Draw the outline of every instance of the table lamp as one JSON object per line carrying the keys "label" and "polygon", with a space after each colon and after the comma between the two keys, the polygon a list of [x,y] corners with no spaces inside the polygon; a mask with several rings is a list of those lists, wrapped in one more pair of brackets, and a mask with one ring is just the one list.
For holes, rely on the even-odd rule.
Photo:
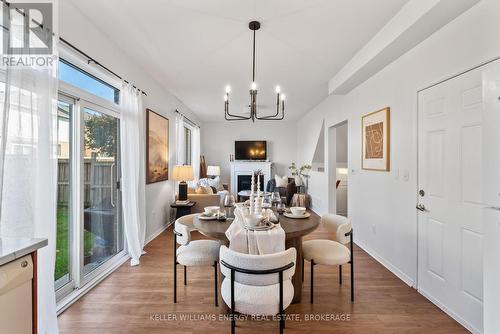
{"label": "table lamp", "polygon": [[194,180],[193,170],[192,166],[190,166],[178,165],[174,167],[172,175],[172,179],[176,181],[180,181],[179,186],[179,193],[178,200],[181,201],[186,201],[187,199],[187,182],[185,181],[190,181]]}
{"label": "table lamp", "polygon": [[207,169],[207,176],[214,176],[212,177],[220,176],[221,174],[220,166],[208,166]]}

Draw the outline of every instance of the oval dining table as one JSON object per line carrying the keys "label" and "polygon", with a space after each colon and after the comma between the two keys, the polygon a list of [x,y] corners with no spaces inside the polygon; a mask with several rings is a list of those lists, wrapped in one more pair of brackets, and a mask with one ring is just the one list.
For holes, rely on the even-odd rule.
{"label": "oval dining table", "polygon": [[[290,218],[280,215],[279,220],[281,226],[285,232],[285,249],[293,247],[296,249],[297,253],[295,272],[292,281],[294,288],[294,297],[291,303],[298,303],[301,301],[302,289],[302,273],[303,269],[302,252],[302,238],[316,229],[319,225],[320,221],[320,217],[314,213],[308,211],[311,217],[298,219]],[[220,241],[224,245],[229,246],[229,241],[226,236],[225,233],[233,221],[229,219],[221,222],[216,220],[200,220],[197,215],[193,220],[194,227],[202,234],[206,236]]]}

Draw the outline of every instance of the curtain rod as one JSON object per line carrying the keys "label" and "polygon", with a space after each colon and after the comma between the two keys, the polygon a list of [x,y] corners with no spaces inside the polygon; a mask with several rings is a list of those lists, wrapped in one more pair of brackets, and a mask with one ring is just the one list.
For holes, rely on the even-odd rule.
{"label": "curtain rod", "polygon": [[196,123],[187,117],[183,114],[177,109],[174,111],[180,115],[192,125],[197,127],[200,128],[200,126]]}
{"label": "curtain rod", "polygon": [[[129,84],[130,82],[124,79],[119,75],[102,64],[92,57],[63,38],[59,36],[59,40],[88,59],[87,62],[89,65],[91,61],[96,65],[102,68],[119,79],[124,81],[125,83]],[[39,27],[43,29],[43,24],[32,18],[31,21],[38,25]],[[3,3],[10,8],[11,3],[6,0],[0,0]],[[22,16],[26,16],[24,12],[23,12],[18,9],[15,10]],[[134,88],[141,90],[141,93],[147,96],[146,92],[133,85]],[[9,29],[3,25],[1,26],[3,29],[8,31]]]}
{"label": "curtain rod", "polygon": [[[124,81],[126,84],[131,83],[119,75],[107,67],[102,64],[98,61],[90,56],[86,53],[63,38],[59,37],[60,41],[79,53],[88,59],[87,62],[88,64],[93,63],[98,66],[102,68],[119,79]],[[141,89],[141,93],[147,96],[147,93]],[[133,86],[134,88],[139,89],[134,84]]]}

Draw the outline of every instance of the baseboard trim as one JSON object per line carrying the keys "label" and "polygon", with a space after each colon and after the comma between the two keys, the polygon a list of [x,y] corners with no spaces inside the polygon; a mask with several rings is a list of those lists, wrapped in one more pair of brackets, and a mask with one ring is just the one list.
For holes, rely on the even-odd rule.
{"label": "baseboard trim", "polygon": [[410,277],[392,264],[387,260],[365,244],[360,240],[355,238],[354,242],[362,249],[378,262],[404,282],[404,283],[413,288],[416,288],[415,280]]}
{"label": "baseboard trim", "polygon": [[426,298],[434,304],[444,312],[472,333],[477,334],[481,334],[482,332],[470,324],[453,311],[441,303],[430,294],[423,289],[422,288],[418,288],[417,290],[420,294]]}
{"label": "baseboard trim", "polygon": [[[61,314],[79,299],[96,286],[103,280],[111,274],[122,265],[130,259],[130,255],[126,255],[118,261],[104,272],[86,285],[80,289],[75,290],[69,294],[58,303],[57,308],[57,315]],[[170,226],[170,224],[166,224],[150,235],[145,241],[145,245],[146,245],[157,237]]]}
{"label": "baseboard trim", "polygon": [[[383,257],[376,252],[361,241],[357,238],[355,233],[355,238],[354,243],[357,245],[391,272],[404,282],[404,283],[413,288],[416,288],[415,280],[410,277],[393,265]],[[313,207],[309,209],[320,216],[322,215],[316,211],[318,210]]]}
{"label": "baseboard trim", "polygon": [[57,313],[58,317],[61,314],[72,305],[106,278],[122,265],[130,259],[130,255],[125,255],[118,260],[101,274],[92,280],[82,288],[76,289],[61,300],[57,305]]}
{"label": "baseboard trim", "polygon": [[171,224],[172,223],[167,223],[161,227],[156,231],[149,236],[145,241],[145,246],[157,237],[168,228]]}

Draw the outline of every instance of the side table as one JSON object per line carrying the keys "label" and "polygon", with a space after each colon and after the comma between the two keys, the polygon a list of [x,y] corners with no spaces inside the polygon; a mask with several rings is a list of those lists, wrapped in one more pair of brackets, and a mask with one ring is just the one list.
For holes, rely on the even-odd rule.
{"label": "side table", "polygon": [[175,202],[170,205],[171,208],[175,208],[176,210],[176,219],[177,219],[183,216],[191,214],[191,211],[192,207],[197,203],[192,201],[186,204],[176,204]]}

